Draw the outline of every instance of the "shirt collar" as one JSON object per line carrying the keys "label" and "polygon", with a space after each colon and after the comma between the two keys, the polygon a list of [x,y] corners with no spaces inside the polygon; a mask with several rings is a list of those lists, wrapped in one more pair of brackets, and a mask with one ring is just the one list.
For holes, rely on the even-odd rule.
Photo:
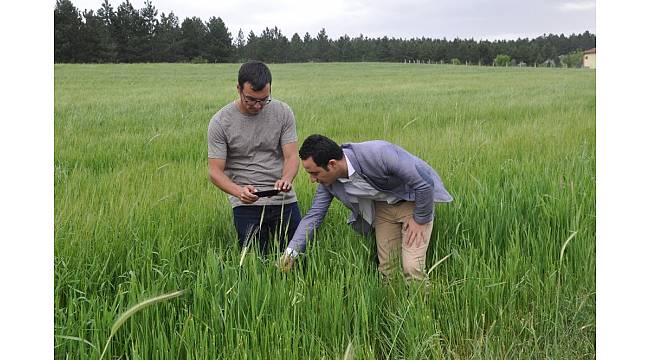
{"label": "shirt collar", "polygon": [[344,154],[345,159],[346,161],[348,173],[348,178],[350,178],[356,171],[352,165],[348,157]]}
{"label": "shirt collar", "polygon": [[345,154],[344,152],[344,157],[346,161],[347,166],[348,176],[347,178],[338,178],[337,180],[342,183],[349,182],[352,176],[356,171],[349,160],[349,158]]}

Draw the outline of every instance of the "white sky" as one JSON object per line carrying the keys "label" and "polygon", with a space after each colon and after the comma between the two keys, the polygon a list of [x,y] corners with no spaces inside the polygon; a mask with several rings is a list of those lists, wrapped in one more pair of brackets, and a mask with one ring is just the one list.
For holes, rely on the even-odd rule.
{"label": "white sky", "polygon": [[[384,36],[402,38],[424,37],[437,38],[511,39],[519,37],[536,37],[545,33],[563,34],[581,33],[587,30],[595,34],[596,6],[595,0],[447,0],[330,0],[326,1],[292,0],[255,1],[151,0],[160,13],[173,11],[178,17],[180,22],[186,17],[197,16],[206,21],[213,16],[222,18],[234,38],[240,28],[246,36],[252,29],[258,36],[264,28],[277,26],[288,39],[297,32],[302,38],[307,31],[314,37],[323,27],[330,38],[335,39],[345,34],[355,37],[362,33],[371,38]],[[103,0],[71,0],[80,11],[99,8]],[[133,6],[138,9],[144,7],[144,0],[132,0]],[[109,0],[115,10],[123,0]]]}

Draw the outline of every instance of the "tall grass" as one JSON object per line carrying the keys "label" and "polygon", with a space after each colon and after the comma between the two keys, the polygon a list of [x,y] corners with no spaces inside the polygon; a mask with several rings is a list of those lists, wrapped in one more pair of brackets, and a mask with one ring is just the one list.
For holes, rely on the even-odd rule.
{"label": "tall grass", "polygon": [[[284,275],[275,266],[276,256],[259,256],[253,248],[242,258],[226,196],[207,181],[206,136],[208,120],[221,106],[234,99],[237,65],[141,64],[137,65],[55,65],[55,304],[55,354],[57,358],[97,359],[119,315],[154,296],[186,288],[186,295],[133,314],[112,337],[105,357],[178,359],[289,358],[593,358],[595,354],[595,73],[587,70],[476,67],[403,64],[312,64],[270,65],[274,75],[273,96],[290,104],[297,118],[299,142],[311,133],[324,133],[339,142],[383,139],[397,143],[430,163],[441,175],[455,202],[438,206],[428,256],[429,284],[406,284],[399,275],[386,283],[377,274],[374,242],[345,227],[346,209],[336,201],[305,256],[294,271]],[[308,209],[315,189],[301,169],[294,184],[303,213]]]}

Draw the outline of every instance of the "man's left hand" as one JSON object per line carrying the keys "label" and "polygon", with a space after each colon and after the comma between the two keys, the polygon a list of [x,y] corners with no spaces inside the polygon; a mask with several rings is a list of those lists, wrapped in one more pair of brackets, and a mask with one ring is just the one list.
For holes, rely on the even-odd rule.
{"label": "man's left hand", "polygon": [[426,224],[419,224],[411,217],[407,222],[405,226],[406,233],[404,245],[409,248],[413,246],[418,247],[424,244],[424,237]]}
{"label": "man's left hand", "polygon": [[274,188],[281,191],[286,192],[290,191],[292,187],[292,182],[288,180],[282,179],[275,181],[275,185]]}

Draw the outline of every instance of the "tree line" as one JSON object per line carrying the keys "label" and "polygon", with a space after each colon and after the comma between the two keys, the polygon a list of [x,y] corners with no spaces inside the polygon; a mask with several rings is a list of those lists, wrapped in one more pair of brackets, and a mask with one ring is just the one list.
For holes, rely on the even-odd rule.
{"label": "tree line", "polygon": [[335,39],[330,38],[323,27],[316,35],[294,33],[289,40],[277,27],[265,28],[259,35],[251,31],[246,35],[240,28],[235,38],[220,17],[211,17],[205,22],[198,17],[187,17],[181,22],[173,12],[159,14],[151,0],[146,1],[142,9],[135,9],[129,0],[125,0],[115,10],[108,0],[104,0],[99,9],[79,11],[70,0],[57,0],[54,11],[55,63],[211,62],[242,62],[248,59],[256,59],[270,63],[307,62],[357,62],[361,61],[380,62],[412,62],[493,65],[501,54],[499,65],[507,55],[506,65],[545,65],[568,64],[567,59],[574,59],[580,52],[596,46],[596,36],[586,31],[581,34],[563,35],[545,34],[534,39],[500,40],[493,41],[468,39],[394,38],[369,38],[361,34],[356,37],[345,35]]}

